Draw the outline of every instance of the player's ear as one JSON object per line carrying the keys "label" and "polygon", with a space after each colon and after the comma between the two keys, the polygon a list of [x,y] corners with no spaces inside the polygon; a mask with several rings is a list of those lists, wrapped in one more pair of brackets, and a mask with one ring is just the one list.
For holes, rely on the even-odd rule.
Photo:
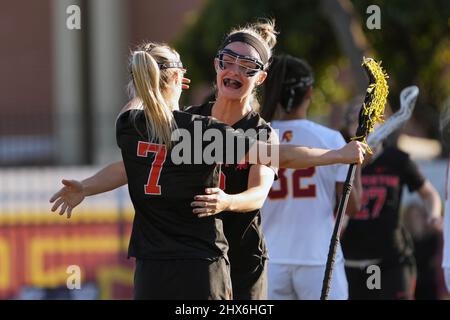
{"label": "player's ear", "polygon": [[217,58],[215,58],[214,61],[214,68],[216,71],[217,73],[219,69],[219,67],[218,63],[219,63]]}
{"label": "player's ear", "polygon": [[311,100],[312,98],[313,92],[313,88],[314,87],[310,86],[307,91],[305,95],[305,98],[303,99],[307,100]]}
{"label": "player's ear", "polygon": [[265,80],[267,76],[267,72],[265,71],[260,71],[258,74],[258,78],[256,82],[256,85],[261,85]]}
{"label": "player's ear", "polygon": [[180,72],[174,72],[172,76],[172,81],[174,81],[175,85],[177,85],[181,84],[181,82],[182,76],[180,76]]}

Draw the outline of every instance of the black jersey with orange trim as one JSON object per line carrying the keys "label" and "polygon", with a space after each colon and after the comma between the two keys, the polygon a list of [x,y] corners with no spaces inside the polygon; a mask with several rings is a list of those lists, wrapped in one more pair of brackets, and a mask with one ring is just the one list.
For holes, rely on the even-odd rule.
{"label": "black jersey with orange trim", "polygon": [[345,258],[350,260],[383,259],[384,263],[396,263],[403,257],[411,255],[412,251],[410,238],[402,225],[400,217],[400,209],[403,187],[407,186],[411,193],[421,188],[425,180],[415,164],[406,153],[394,147],[388,147],[370,164],[363,168],[361,177],[363,188],[362,208],[355,217],[350,218],[342,240],[342,246]]}
{"label": "black jersey with orange trim", "polygon": [[[135,214],[129,249],[129,256],[141,259],[213,259],[226,255],[228,248],[227,241],[223,233],[222,221],[215,216],[203,218],[199,218],[192,211],[191,203],[195,195],[204,193],[204,188],[218,186],[220,175],[220,165],[203,163],[199,164],[174,164],[172,156],[172,152],[151,142],[147,134],[145,116],[143,110],[133,110],[122,113],[118,118],[116,124],[116,138],[122,154],[128,180],[129,193],[135,210]],[[201,123],[202,133],[207,129],[214,128],[219,130],[223,134],[230,134],[235,137],[244,138],[233,129],[208,117],[197,116],[179,111],[174,111],[174,119],[179,129],[183,129],[194,137],[195,123]],[[247,152],[250,145],[249,139],[245,138],[245,144]],[[194,143],[191,143],[191,157],[194,153]],[[201,145],[202,151],[207,143],[202,141]],[[225,146],[223,150],[224,158],[226,154]],[[175,150],[176,145],[171,149]]]}
{"label": "black jersey with orange trim", "polygon": [[[229,244],[229,254],[232,270],[232,276],[241,269],[246,270],[251,267],[256,263],[259,264],[258,258],[267,258],[267,249],[264,238],[261,225],[261,215],[260,210],[255,210],[250,212],[242,213],[227,211],[222,212],[220,216],[223,222],[224,232]],[[229,194],[237,194],[248,190],[248,181],[251,165],[247,164],[232,165],[224,165],[222,168],[224,182],[222,186],[224,191]],[[255,111],[251,111],[232,126],[233,129],[241,129],[250,136],[262,141],[270,140],[274,131],[267,122]],[[204,116],[211,116],[213,101],[199,106],[192,106],[185,110],[187,112]],[[248,129],[254,129],[255,135],[250,135]],[[272,168],[276,174],[278,169]],[[204,194],[204,190],[203,192],[198,194]]]}

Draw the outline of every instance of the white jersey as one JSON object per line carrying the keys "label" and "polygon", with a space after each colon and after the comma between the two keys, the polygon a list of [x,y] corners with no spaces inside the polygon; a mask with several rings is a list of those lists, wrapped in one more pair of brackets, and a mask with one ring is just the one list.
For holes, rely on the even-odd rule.
{"label": "white jersey", "polygon": [[447,168],[446,191],[445,211],[444,216],[444,242],[443,263],[443,267],[448,268],[450,268],[450,157],[449,160]]}
{"label": "white jersey", "polygon": [[[262,224],[271,263],[310,265],[325,265],[335,220],[333,214],[336,202],[336,182],[345,182],[348,169],[348,165],[332,165],[301,169],[280,169],[278,174],[279,178],[273,185],[270,193],[262,209]],[[305,119],[281,121],[272,122],[272,127],[279,130],[280,143],[287,143],[325,149],[337,149],[345,146],[345,141],[339,132]],[[340,262],[343,258],[340,245],[335,259]]]}

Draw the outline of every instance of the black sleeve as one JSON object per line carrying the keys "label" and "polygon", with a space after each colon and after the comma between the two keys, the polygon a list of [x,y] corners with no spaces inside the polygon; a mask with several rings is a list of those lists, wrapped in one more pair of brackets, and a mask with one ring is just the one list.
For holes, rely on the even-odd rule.
{"label": "black sleeve", "polygon": [[123,141],[122,137],[128,126],[128,122],[129,118],[128,113],[129,115],[129,111],[122,113],[117,117],[115,126],[116,128],[116,142],[119,148],[122,149],[123,147]]}
{"label": "black sleeve", "polygon": [[[264,124],[266,125],[260,126],[257,128],[258,132],[258,138],[257,136],[258,141],[267,142],[265,143],[274,144],[279,144],[279,142],[278,135],[274,133],[274,129],[268,124]],[[268,167],[274,171],[274,181],[278,180],[278,168],[273,166],[267,165]]]}
{"label": "black sleeve", "polygon": [[119,115],[116,120],[116,142],[120,149],[124,149],[128,148],[128,137],[137,135],[144,139],[148,139],[146,127],[146,123],[144,114],[142,110],[136,110],[132,109],[124,112]]}
{"label": "black sleeve", "polygon": [[212,129],[216,129],[221,133],[223,140],[222,149],[222,153],[223,157],[221,163],[232,164],[237,164],[243,160],[245,155],[248,153],[251,147],[257,140],[253,137],[246,135],[243,130],[236,130],[229,126],[221,122],[214,118],[208,117],[205,124],[204,130]]}
{"label": "black sleeve", "polygon": [[188,106],[182,109],[183,112],[187,112],[187,113],[200,115],[201,114],[201,110],[202,106]]}
{"label": "black sleeve", "polygon": [[403,169],[403,178],[410,192],[413,192],[421,188],[425,181],[424,177],[419,170],[416,164],[410,159],[408,155],[407,155],[403,165],[402,167]]}

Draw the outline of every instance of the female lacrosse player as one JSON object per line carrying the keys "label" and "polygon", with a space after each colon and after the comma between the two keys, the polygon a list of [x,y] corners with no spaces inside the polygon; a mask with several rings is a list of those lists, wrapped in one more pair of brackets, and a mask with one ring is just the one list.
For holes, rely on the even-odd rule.
{"label": "female lacrosse player", "polygon": [[[200,215],[221,213],[225,235],[229,243],[229,253],[234,300],[267,299],[267,274],[266,270],[267,250],[262,232],[260,211],[276,175],[276,168],[262,165],[241,164],[222,166],[222,188],[212,188],[205,190],[207,194],[199,194],[193,202],[194,212]],[[187,112],[214,117],[236,129],[254,130],[254,135],[263,140],[277,141],[278,137],[258,113],[256,107],[258,103],[255,93],[256,89],[264,82],[272,53],[272,49],[276,42],[276,32],[272,21],[257,23],[231,31],[219,49],[214,64],[216,72],[216,101],[188,109]]]}
{"label": "female lacrosse player", "polygon": [[[403,152],[393,145],[384,148],[380,146],[375,151],[372,157],[366,158],[362,171],[363,198],[361,208],[357,214],[350,218],[342,239],[342,246],[345,259],[346,272],[349,285],[349,296],[350,300],[359,299],[412,299],[414,290],[415,272],[415,266],[410,237],[401,222],[400,215],[400,208],[403,189],[406,185],[410,192],[417,192],[426,205],[430,224],[440,219],[441,202],[438,193],[429,181],[425,179],[407,153]],[[373,275],[379,270],[379,277]],[[371,275],[375,276],[368,280]]]}

